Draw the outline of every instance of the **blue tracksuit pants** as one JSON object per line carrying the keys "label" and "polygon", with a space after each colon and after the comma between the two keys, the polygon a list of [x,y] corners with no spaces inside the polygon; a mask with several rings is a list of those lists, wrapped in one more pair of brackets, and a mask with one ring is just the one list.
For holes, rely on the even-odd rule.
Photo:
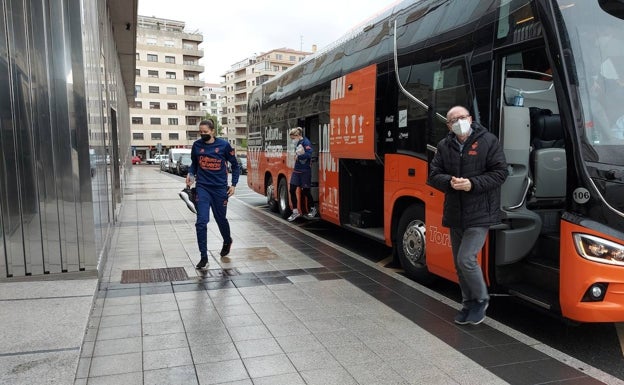
{"label": "blue tracksuit pants", "polygon": [[228,200],[227,191],[227,186],[218,187],[216,186],[203,186],[198,184],[196,187],[198,196],[197,209],[196,231],[199,250],[202,258],[207,257],[207,225],[210,219],[210,210],[211,208],[216,221],[224,243],[232,243],[229,223],[226,217]]}

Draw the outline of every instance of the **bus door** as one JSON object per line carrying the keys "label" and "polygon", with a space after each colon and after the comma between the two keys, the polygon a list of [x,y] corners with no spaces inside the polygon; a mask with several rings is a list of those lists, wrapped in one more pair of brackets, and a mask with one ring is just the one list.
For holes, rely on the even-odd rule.
{"label": "bus door", "polygon": [[[565,205],[566,187],[566,153],[563,131],[551,68],[545,48],[532,45],[521,50],[500,54],[498,61],[501,83],[499,100],[500,138],[509,168],[509,175],[501,189],[501,204],[504,215],[503,227],[497,229],[494,243],[495,263],[499,282],[511,288],[518,287],[518,295],[543,297],[538,303],[556,303],[559,277],[559,227],[560,217]],[[526,292],[529,285],[530,293]]]}

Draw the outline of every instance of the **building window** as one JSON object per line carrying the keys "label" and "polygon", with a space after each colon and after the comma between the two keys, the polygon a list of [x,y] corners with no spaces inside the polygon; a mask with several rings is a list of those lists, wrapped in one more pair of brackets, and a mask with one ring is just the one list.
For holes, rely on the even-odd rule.
{"label": "building window", "polygon": [[158,94],[159,92],[159,87],[157,86],[149,86],[149,93],[154,93]]}
{"label": "building window", "polygon": [[168,124],[171,125],[178,125],[178,118],[168,118]]}
{"label": "building window", "polygon": [[157,62],[158,60],[158,56],[154,54],[147,54],[147,61],[150,62]]}
{"label": "building window", "polygon": [[160,125],[161,123],[161,118],[153,117],[151,118],[150,119],[150,124],[153,125]]}
{"label": "building window", "polygon": [[142,102],[140,101],[135,101],[133,105],[133,108],[140,109],[142,109]]}
{"label": "building window", "polygon": [[294,56],[289,56],[289,61],[294,62],[296,61],[296,57]]}
{"label": "building window", "polygon": [[143,124],[143,118],[141,117],[132,117],[132,124],[136,124],[139,125]]}
{"label": "building window", "polygon": [[135,85],[135,94],[137,94],[141,93],[141,85]]}
{"label": "building window", "polygon": [[189,117],[188,119],[187,117],[187,125],[197,125],[199,122],[198,118],[193,117]]}
{"label": "building window", "polygon": [[191,111],[196,111],[197,109],[197,105],[193,104],[186,104],[186,110]]}
{"label": "building window", "polygon": [[149,45],[156,45],[157,43],[157,39],[152,37],[148,37],[147,39],[146,37],[146,44]]}
{"label": "building window", "polygon": [[148,77],[153,78],[158,78],[159,76],[159,74],[157,70],[148,70]]}
{"label": "building window", "polygon": [[176,95],[177,93],[177,88],[175,87],[167,87],[167,94],[170,95]]}
{"label": "building window", "polygon": [[165,56],[165,63],[175,64],[175,57],[173,56]]}
{"label": "building window", "polygon": [[176,73],[174,72],[166,72],[166,78],[169,79],[176,79]]}
{"label": "building window", "polygon": [[197,140],[199,136],[198,132],[194,131],[187,131],[187,140]]}
{"label": "building window", "polygon": [[160,109],[160,102],[150,102],[149,104],[149,108],[152,109]]}
{"label": "building window", "polygon": [[174,41],[170,40],[165,40],[164,42],[164,46],[167,47],[174,47]]}
{"label": "building window", "polygon": [[283,57],[282,54],[276,54],[276,60],[282,60]]}
{"label": "building window", "polygon": [[168,110],[177,110],[177,103],[167,103],[167,106]]}
{"label": "building window", "polygon": [[169,140],[179,140],[179,134],[177,133],[169,133],[168,136]]}
{"label": "building window", "polygon": [[134,140],[144,140],[144,134],[142,133],[133,133],[132,138]]}
{"label": "building window", "polygon": [[141,76],[140,71],[140,69],[135,69],[135,76]]}
{"label": "building window", "polygon": [[162,136],[161,133],[151,133],[151,140],[162,140]]}

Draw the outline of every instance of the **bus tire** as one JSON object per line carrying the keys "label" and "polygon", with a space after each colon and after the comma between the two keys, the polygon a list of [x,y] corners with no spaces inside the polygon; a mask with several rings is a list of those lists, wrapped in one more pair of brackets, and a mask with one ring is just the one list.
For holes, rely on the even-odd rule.
{"label": "bus tire", "polygon": [[422,206],[418,205],[410,205],[403,213],[399,219],[395,244],[395,249],[403,269],[408,277],[420,283],[429,284],[434,281],[434,277],[428,270],[426,263],[426,228],[424,220],[424,210]]}
{"label": "bus tire", "polygon": [[275,186],[273,182],[272,176],[268,176],[266,187],[265,191],[266,191],[267,204],[270,210],[274,212],[279,212],[278,203],[276,199],[275,198]]}
{"label": "bus tire", "polygon": [[278,185],[278,203],[280,216],[284,219],[286,219],[290,216],[291,212],[288,191],[288,186],[285,178],[280,178]]}

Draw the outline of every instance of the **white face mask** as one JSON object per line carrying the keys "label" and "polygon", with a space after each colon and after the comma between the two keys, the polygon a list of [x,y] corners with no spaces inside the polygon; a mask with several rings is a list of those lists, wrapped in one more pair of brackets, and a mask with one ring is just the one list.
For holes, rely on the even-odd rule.
{"label": "white face mask", "polygon": [[470,122],[466,119],[461,119],[454,123],[453,123],[451,128],[454,133],[458,136],[462,137],[467,135],[470,131],[471,127]]}

